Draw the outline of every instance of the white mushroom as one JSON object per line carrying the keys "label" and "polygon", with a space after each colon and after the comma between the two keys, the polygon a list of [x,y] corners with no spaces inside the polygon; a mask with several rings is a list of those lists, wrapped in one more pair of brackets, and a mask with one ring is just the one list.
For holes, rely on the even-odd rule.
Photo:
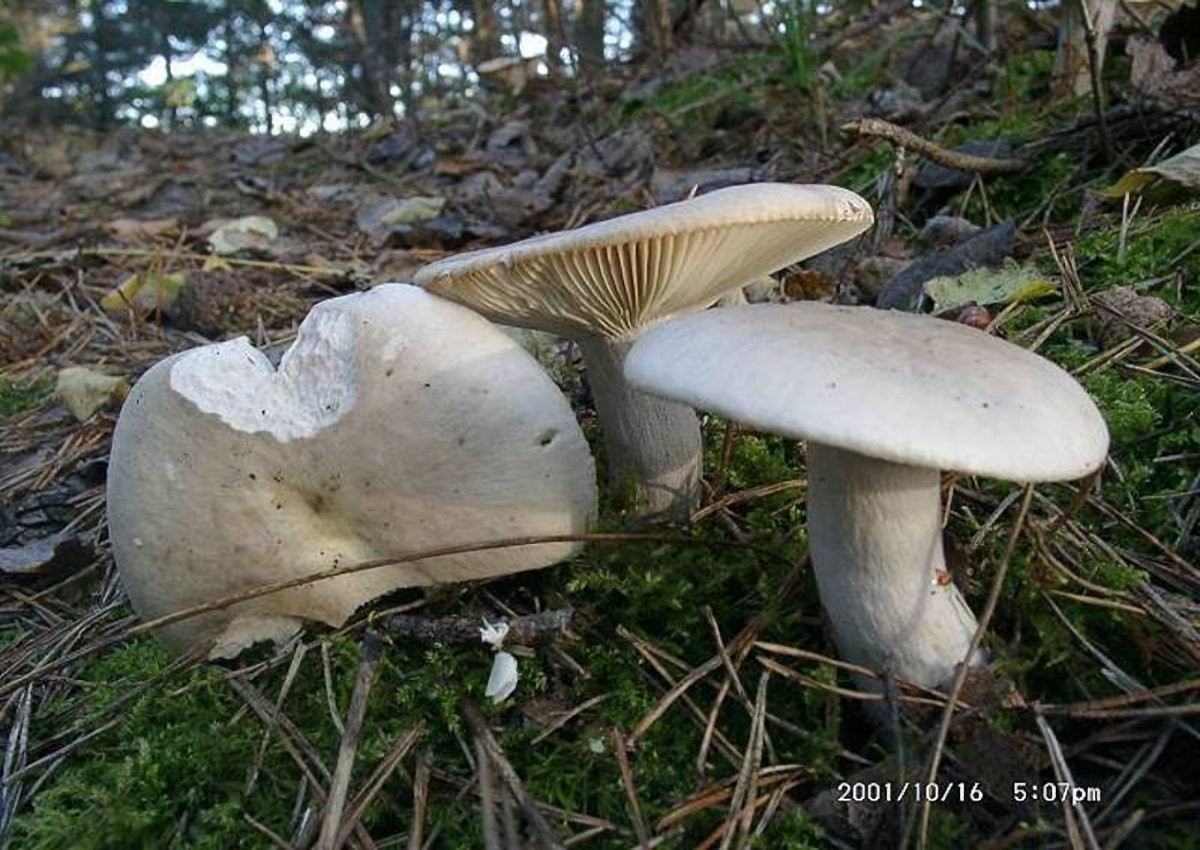
{"label": "white mushroom", "polygon": [[635,387],[720,414],[760,430],[807,440],[809,544],[819,589],[840,652],[847,659],[930,687],[946,682],[964,659],[977,623],[945,571],[939,511],[940,468],[1021,481],[1067,480],[1086,476],[1104,464],[1108,443],[1107,428],[1093,401],[1074,379],[1052,363],[1018,347],[959,324],[911,314],[810,303],[740,307],[683,317],[645,334],[626,360],[626,376]]}
{"label": "white mushroom", "polygon": [[[110,536],[121,578],[139,614],[149,619],[266,584],[335,567],[429,549],[516,536],[584,532],[595,511],[594,469],[589,449],[565,399],[536,363],[511,340],[475,313],[411,286],[383,285],[368,292],[325,301],[313,308],[277,369],[243,338],[192,350],[158,363],[133,388],[118,420],[109,471],[108,506]],[[285,640],[307,619],[339,626],[363,603],[401,587],[477,579],[544,566],[569,557],[574,544],[545,544],[460,555],[374,569],[290,589],[166,626],[161,636],[179,649],[207,648],[213,657],[230,657],[257,640]]]}
{"label": "white mushroom", "polygon": [[541,57],[500,56],[482,61],[475,68],[480,77],[496,80],[514,96],[520,95],[531,79],[537,77],[537,67]]}
{"label": "white mushroom", "polygon": [[498,322],[544,330],[579,341],[607,446],[609,482],[619,490],[632,486],[632,515],[643,518],[686,519],[698,499],[701,457],[699,424],[691,408],[648,396],[628,386],[621,372],[626,351],[643,331],[676,314],[707,308],[730,290],[845,241],[870,226],[873,219],[869,204],[851,191],[831,186],[763,183],[727,188],[699,197],[563,232],[540,236],[514,244],[445,258],[419,271],[415,281],[442,296],[464,303]]}

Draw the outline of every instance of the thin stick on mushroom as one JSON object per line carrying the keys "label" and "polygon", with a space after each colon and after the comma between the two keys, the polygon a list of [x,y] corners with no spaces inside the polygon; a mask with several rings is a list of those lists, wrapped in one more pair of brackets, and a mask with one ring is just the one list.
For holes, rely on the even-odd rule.
{"label": "thin stick on mushroom", "polygon": [[[152,619],[266,585],[359,563],[445,546],[519,534],[583,533],[596,513],[596,486],[590,449],[564,396],[526,351],[472,311],[411,286],[383,285],[364,293],[324,301],[312,310],[277,369],[243,338],[194,349],[157,364],[138,381],[121,412],[114,437],[107,492],[110,537],[121,579],[141,617]],[[578,543],[448,557],[336,577],[263,596],[164,626],[158,634],[179,649],[203,648],[215,657],[231,656],[257,641],[287,639],[308,619],[340,627],[362,604],[401,587],[470,580],[545,566],[573,554]]]}

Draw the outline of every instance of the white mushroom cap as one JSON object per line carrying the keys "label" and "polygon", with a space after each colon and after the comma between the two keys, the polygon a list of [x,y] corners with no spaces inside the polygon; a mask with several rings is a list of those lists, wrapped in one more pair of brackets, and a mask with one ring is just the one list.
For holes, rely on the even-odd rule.
{"label": "white mushroom cap", "polygon": [[500,81],[515,95],[519,95],[529,83],[530,79],[536,77],[539,57],[529,57],[509,56],[507,57],[497,57],[480,62],[476,67],[477,73],[483,78],[490,78]]}
{"label": "white mushroom cap", "polygon": [[501,56],[481,61],[476,67],[477,72],[485,75],[500,72],[515,67],[538,63],[537,57]]}
{"label": "white mushroom cap", "polygon": [[1044,358],[963,325],[907,313],[803,302],[787,305],[755,305],[691,314],[649,331],[632,347],[625,364],[626,378],[637,388],[771,432],[813,441],[896,463],[959,471],[1021,481],[1067,480],[1083,477],[1103,465],[1108,445],[1107,426],[1091,398],[1071,376]]}
{"label": "white mushroom cap", "polygon": [[[411,286],[383,285],[368,292],[329,300],[313,308],[277,370],[245,338],[203,347],[170,358],[151,368],[133,388],[118,420],[109,470],[108,505],[110,535],[121,578],[138,612],[148,619],[251,588],[335,567],[441,547],[519,536],[585,532],[597,505],[590,450],[565,399],[530,356],[477,314]],[[575,544],[544,544],[474,553],[370,570],[276,593],[167,626],[161,636],[180,649],[210,648],[212,657],[230,657],[257,640],[288,638],[307,619],[339,626],[363,603],[400,587],[476,579],[544,566],[569,557]]]}
{"label": "white mushroom cap", "polygon": [[584,334],[622,340],[675,314],[707,307],[728,291],[849,239],[869,227],[874,219],[869,204],[851,191],[833,186],[760,183],[721,189],[702,196],[566,231],[534,237],[514,244],[450,256],[418,271],[416,283],[468,306],[497,321],[544,330],[573,338]]}

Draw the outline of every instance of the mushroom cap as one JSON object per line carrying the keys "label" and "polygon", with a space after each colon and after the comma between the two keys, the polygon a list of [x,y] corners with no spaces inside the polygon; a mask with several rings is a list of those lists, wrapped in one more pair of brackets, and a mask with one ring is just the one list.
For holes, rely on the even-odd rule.
{"label": "mushroom cap", "polygon": [[523,67],[537,63],[539,57],[504,56],[500,56],[481,61],[476,66],[476,71],[480,74],[486,75],[499,73],[517,67]]}
{"label": "mushroom cap", "polygon": [[916,314],[806,302],[783,305],[753,305],[692,314],[649,331],[633,346],[625,362],[626,379],[639,389],[708,410],[765,431],[813,441],[902,464],[960,471],[1019,481],[1069,480],[1085,476],[1104,464],[1109,436],[1100,412],[1086,391],[1067,373],[1041,356],[963,325]]}
{"label": "mushroom cap", "polygon": [[624,340],[672,315],[709,306],[725,292],[847,240],[869,227],[874,219],[869,203],[853,192],[834,186],[761,183],[725,188],[698,197],[561,232],[538,236],[514,244],[453,255],[419,270],[414,281],[435,293],[467,305],[495,321],[543,330],[570,337],[590,335]]}
{"label": "mushroom cap", "polygon": [[[596,495],[591,453],[565,398],[529,354],[480,316],[409,285],[384,285],[368,292],[327,300],[312,309],[277,369],[243,338],[193,349],[156,364],[135,384],[118,419],[109,469],[108,510],[110,537],[122,581],[140,615],[149,619],[249,589],[342,565],[509,537],[584,532],[595,513]],[[340,626],[361,604],[400,587],[471,580],[545,566],[570,556],[577,544],[542,544],[458,555],[363,571],[275,593],[166,626],[159,635],[179,649],[208,648],[212,657],[228,657],[260,639],[286,640],[308,619]]]}

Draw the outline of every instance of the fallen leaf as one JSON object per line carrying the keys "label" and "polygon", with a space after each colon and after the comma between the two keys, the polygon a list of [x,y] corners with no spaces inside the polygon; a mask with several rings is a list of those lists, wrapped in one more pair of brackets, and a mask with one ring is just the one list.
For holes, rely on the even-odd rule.
{"label": "fallen leaf", "polygon": [[1029,301],[1055,291],[1057,284],[1031,267],[1006,264],[999,268],[980,268],[972,269],[955,276],[942,276],[931,278],[924,283],[924,292],[934,301],[934,312],[939,313],[970,304],[980,305],[1003,304]]}
{"label": "fallen leaf", "polygon": [[883,286],[877,299],[876,306],[888,309],[915,310],[924,293],[923,284],[933,277],[957,275],[971,268],[993,266],[997,265],[1010,255],[1015,238],[1015,221],[1010,220],[978,232],[942,252],[926,256],[912,262]]}
{"label": "fallen leaf", "polygon": [[231,266],[230,263],[222,257],[215,253],[207,256],[202,266],[202,270],[205,272],[230,270]]}
{"label": "fallen leaf", "polygon": [[834,293],[835,285],[833,280],[821,270],[807,268],[786,270],[781,276],[781,285],[785,300],[796,301],[828,300]]}
{"label": "fallen leaf", "polygon": [[317,184],[309,188],[306,193],[314,200],[323,203],[344,203],[352,201],[358,196],[360,190],[355,185],[347,183]]}
{"label": "fallen leaf", "polygon": [[943,215],[939,215],[928,219],[918,234],[916,240],[918,246],[927,251],[947,248],[979,232],[981,228],[964,218]]}
{"label": "fallen leaf", "polygon": [[81,569],[95,557],[93,548],[74,536],[65,537],[59,533],[50,537],[20,546],[0,548],[0,573],[11,575],[40,575],[71,572]]}
{"label": "fallen leaf", "polygon": [[184,282],[186,275],[182,272],[167,273],[149,272],[140,272],[132,275],[100,300],[100,306],[105,310],[116,311],[132,307],[140,316],[156,310],[165,310],[172,304]]}
{"label": "fallen leaf", "polygon": [[1145,193],[1150,190],[1157,192],[1165,189],[1167,195],[1182,190],[1186,192],[1200,190],[1200,143],[1155,165],[1138,168],[1128,171],[1115,183],[1101,192],[1105,197],[1120,198],[1127,194]]}
{"label": "fallen leaf", "polygon": [[435,174],[445,176],[461,176],[479,171],[491,164],[485,159],[476,156],[475,158],[452,158],[440,159],[435,162],[433,168]]}
{"label": "fallen leaf", "polygon": [[214,253],[221,255],[229,255],[248,250],[265,250],[279,235],[278,227],[272,219],[264,216],[246,216],[226,223],[217,228],[207,239]]}
{"label": "fallen leaf", "polygon": [[387,231],[399,225],[409,224],[433,219],[439,216],[445,204],[445,198],[433,196],[414,196],[406,199],[383,198],[364,208],[358,216],[360,228],[374,235]]}
{"label": "fallen leaf", "polygon": [[112,220],[105,225],[105,230],[121,241],[136,241],[144,239],[151,239],[178,230],[178,221],[174,217],[150,220],[143,220],[124,217]]}
{"label": "fallen leaf", "polygon": [[130,389],[129,385],[123,377],[103,374],[85,367],[66,367],[58,373],[55,391],[56,396],[78,421],[85,421],[97,411],[113,403],[123,400]]}

